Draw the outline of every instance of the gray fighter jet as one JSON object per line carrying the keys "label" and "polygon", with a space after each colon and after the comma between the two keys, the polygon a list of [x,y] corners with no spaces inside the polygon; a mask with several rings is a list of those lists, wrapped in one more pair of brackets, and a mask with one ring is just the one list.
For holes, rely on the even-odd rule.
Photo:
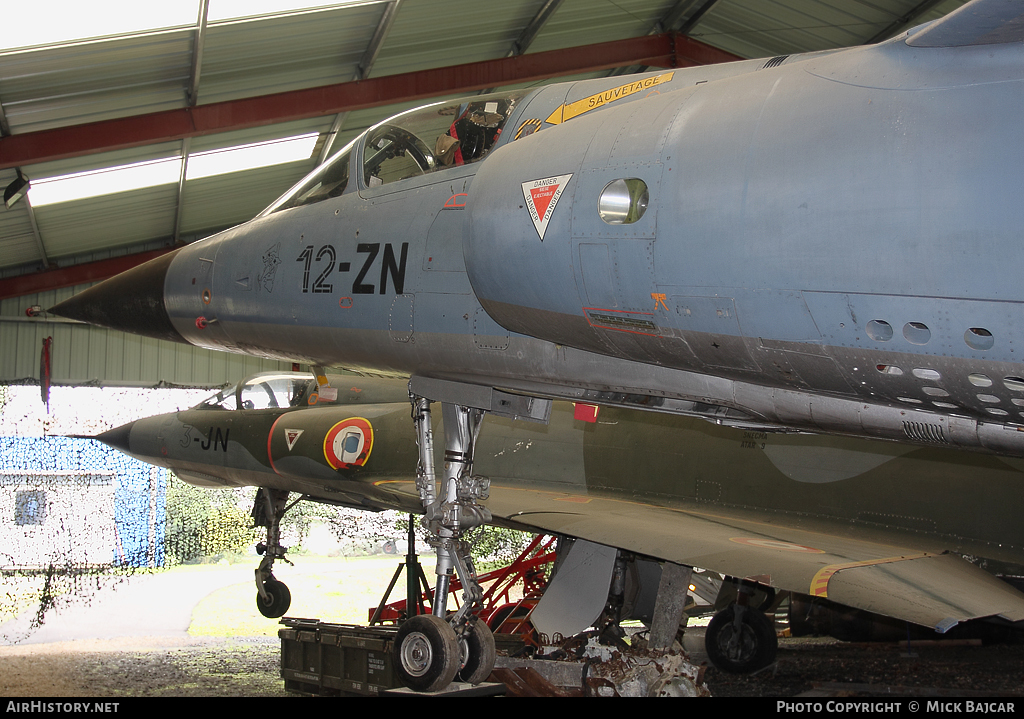
{"label": "gray fighter jet", "polygon": [[[207,347],[328,366],[391,372],[409,377],[419,444],[419,493],[427,523],[441,544],[438,578],[441,597],[454,567],[474,584],[462,532],[491,518],[479,501],[481,481],[470,472],[482,414],[548,421],[553,398],[656,410],[761,432],[797,429],[1024,457],[1024,336],[1021,329],[1024,205],[1024,144],[1019,137],[1024,105],[1024,9],[1015,0],[975,0],[944,18],[873,46],[547,86],[435,104],[390,118],[371,128],[253,220],[99,284],[54,308],[55,313],[113,328]],[[430,402],[443,403],[445,462],[440,491],[434,480]],[[452,641],[448,625],[418,629]],[[461,631],[467,616],[460,610],[450,624]]]}

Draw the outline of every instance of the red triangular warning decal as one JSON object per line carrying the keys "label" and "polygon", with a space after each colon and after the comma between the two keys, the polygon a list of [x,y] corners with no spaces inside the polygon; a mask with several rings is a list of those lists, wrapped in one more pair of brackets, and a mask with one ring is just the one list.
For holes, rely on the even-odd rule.
{"label": "red triangular warning decal", "polygon": [[536,180],[522,183],[523,194],[533,222],[541,240],[543,240],[550,218],[572,174],[569,174]]}
{"label": "red triangular warning decal", "polygon": [[557,188],[557,186],[550,186],[530,189],[530,192],[537,214],[542,217],[545,215]]}

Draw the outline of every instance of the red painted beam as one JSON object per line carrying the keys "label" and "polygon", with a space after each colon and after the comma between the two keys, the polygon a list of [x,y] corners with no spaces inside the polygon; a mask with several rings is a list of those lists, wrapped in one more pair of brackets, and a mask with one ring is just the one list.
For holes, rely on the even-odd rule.
{"label": "red painted beam", "polygon": [[62,268],[45,270],[40,272],[8,278],[0,279],[0,300],[32,294],[49,290],[59,289],[107,279],[143,263],[177,249],[175,246]]}
{"label": "red painted beam", "polygon": [[682,67],[743,59],[682,35],[668,33],[421,71],[269,95],[184,108],[4,137],[0,139],[0,169],[8,168],[236,130],[439,96],[625,66]]}

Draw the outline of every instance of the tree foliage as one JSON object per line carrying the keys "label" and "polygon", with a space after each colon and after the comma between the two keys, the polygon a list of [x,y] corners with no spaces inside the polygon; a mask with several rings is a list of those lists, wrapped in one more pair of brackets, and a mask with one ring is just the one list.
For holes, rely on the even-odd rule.
{"label": "tree foliage", "polygon": [[165,549],[166,563],[171,565],[195,561],[201,558],[225,554],[242,553],[255,544],[256,536],[248,511],[243,506],[245,499],[237,489],[216,489],[195,487],[184,482],[172,474],[168,481],[166,494]]}

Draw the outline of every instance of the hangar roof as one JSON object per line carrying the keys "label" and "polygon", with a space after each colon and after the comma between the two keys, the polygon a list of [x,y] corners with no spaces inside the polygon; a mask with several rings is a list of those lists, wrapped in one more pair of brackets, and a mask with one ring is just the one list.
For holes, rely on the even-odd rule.
{"label": "hangar roof", "polygon": [[[126,29],[123,23],[139,19],[136,2],[128,13],[107,0],[103,26],[88,28],[83,20],[61,34],[45,3],[32,4],[31,15],[0,33],[0,187],[6,187],[22,173],[39,189],[49,179],[90,172],[81,183],[103,193],[83,199],[44,202],[37,190],[0,213],[0,299],[89,281],[176,244],[195,240],[251,218],[336,149],[385,116],[424,102],[427,95],[440,97],[499,87],[493,77],[509,78],[518,85],[632,72],[650,64],[661,34],[674,31],[692,40],[690,55],[670,58],[680,64],[775,56],[876,42],[957,9],[965,0],[505,0],[500,3],[471,3],[448,0],[355,0],[317,4],[317,0],[196,0],[169,4],[162,16]],[[199,158],[232,157],[231,148],[303,137],[302,156],[272,165],[199,177],[193,170]],[[115,189],[109,169],[137,163],[165,172],[159,181],[139,189]],[[341,100],[292,117],[288,110],[301,104],[295,92],[328,86],[339,91]],[[164,130],[161,124],[185,117],[194,126],[214,114],[220,124],[192,133]],[[371,87],[377,98],[372,106],[343,99]],[[254,110],[242,101],[270,96]],[[240,117],[245,109],[254,115],[244,122],[222,119]],[[529,71],[521,61],[538,60]]]}

